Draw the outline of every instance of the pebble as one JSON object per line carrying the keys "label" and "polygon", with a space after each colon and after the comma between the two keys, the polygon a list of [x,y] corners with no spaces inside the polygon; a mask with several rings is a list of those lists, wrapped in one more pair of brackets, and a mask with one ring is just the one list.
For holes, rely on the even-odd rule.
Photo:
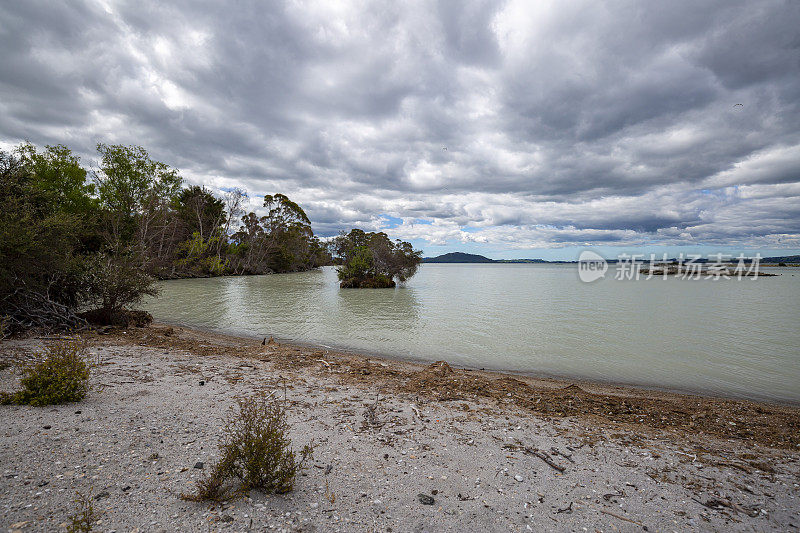
{"label": "pebble", "polygon": [[514,477],[517,482],[523,482],[524,480],[523,476],[519,475],[515,475]]}
{"label": "pebble", "polygon": [[194,466],[195,469],[203,469],[204,467],[204,462],[197,462]]}
{"label": "pebble", "polygon": [[432,505],[435,503],[435,499],[431,496],[427,494],[421,493],[417,495],[417,497],[420,502],[424,505]]}

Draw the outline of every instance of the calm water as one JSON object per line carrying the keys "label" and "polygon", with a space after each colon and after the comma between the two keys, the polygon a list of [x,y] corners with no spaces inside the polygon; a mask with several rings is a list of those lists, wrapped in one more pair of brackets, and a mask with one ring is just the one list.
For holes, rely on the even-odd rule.
{"label": "calm water", "polygon": [[463,366],[509,370],[541,375],[573,377],[781,401],[800,402],[800,269],[769,269],[784,275],[756,280],[685,281],[680,279],[627,281],[601,280],[590,284],[579,282],[575,265],[453,265],[425,264],[405,287],[377,290],[339,289],[334,268],[296,274],[165,281],[161,296],[146,305],[158,321],[255,336],[266,336],[419,360],[445,360]]}

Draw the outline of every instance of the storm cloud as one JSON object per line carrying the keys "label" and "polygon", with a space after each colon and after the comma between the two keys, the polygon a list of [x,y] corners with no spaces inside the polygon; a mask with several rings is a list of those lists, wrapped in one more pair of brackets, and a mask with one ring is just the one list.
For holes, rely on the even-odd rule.
{"label": "storm cloud", "polygon": [[356,226],[435,246],[473,243],[504,250],[589,245],[709,245],[783,249],[800,249],[800,3],[788,1],[555,2],[421,1],[364,4],[360,2],[82,2],[59,3],[30,0],[0,4],[0,139],[6,149],[21,141],[69,146],[91,165],[96,142],[142,145],[156,158],[178,168],[185,180],[219,190],[240,186],[249,192],[253,210],[265,193],[284,192],[306,208],[316,231],[326,236]]}

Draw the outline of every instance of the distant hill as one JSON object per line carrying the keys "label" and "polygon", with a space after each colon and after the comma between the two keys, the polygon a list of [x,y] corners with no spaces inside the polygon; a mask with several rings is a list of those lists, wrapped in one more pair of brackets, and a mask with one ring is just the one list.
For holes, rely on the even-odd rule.
{"label": "distant hill", "polygon": [[494,260],[481,255],[458,252],[453,252],[430,258],[423,258],[423,263],[493,263]]}
{"label": "distant hill", "polygon": [[453,252],[430,258],[423,258],[423,262],[430,263],[545,263],[548,262],[541,259],[522,259],[500,260],[494,260],[481,255],[458,252]]}
{"label": "distant hill", "polygon": [[[549,261],[541,259],[508,259],[494,260],[481,255],[458,252],[453,252],[430,258],[423,258],[423,263],[575,263],[578,261],[565,261],[561,260]],[[761,258],[760,263],[774,264],[779,263],[796,264],[800,263],[800,255],[793,255],[791,256],[769,257]],[[706,263],[714,260],[707,257],[702,257],[694,262],[701,263]],[[617,263],[618,259],[607,259],[608,263]],[[677,262],[678,260],[674,258],[666,260],[668,262]],[[736,262],[736,257],[734,256],[729,261]]]}

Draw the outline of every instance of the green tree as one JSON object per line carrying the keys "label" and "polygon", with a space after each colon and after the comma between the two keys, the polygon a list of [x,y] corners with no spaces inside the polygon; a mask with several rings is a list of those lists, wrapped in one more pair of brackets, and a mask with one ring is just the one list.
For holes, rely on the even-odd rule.
{"label": "green tree", "polygon": [[101,204],[107,214],[108,236],[109,244],[113,247],[135,243],[145,248],[151,243],[147,242],[155,236],[164,235],[161,230],[170,206],[180,191],[182,181],[177,171],[164,163],[152,160],[146,150],[139,146],[108,145],[100,143],[96,146],[101,158],[100,170],[95,176]]}
{"label": "green tree", "polygon": [[349,233],[340,235],[334,240],[333,247],[341,262],[338,272],[341,288],[378,288],[395,286],[395,279],[403,283],[415,274],[421,261],[421,251],[415,251],[410,243],[401,241],[391,241],[385,233],[366,233],[359,229],[354,229]]}
{"label": "green tree", "polygon": [[192,186],[182,190],[176,197],[173,205],[178,216],[184,224],[184,230],[189,236],[197,232],[203,240],[208,239],[222,223],[225,217],[225,203],[216,197],[203,187],[197,186]]}
{"label": "green tree", "polygon": [[41,191],[52,205],[54,209],[69,213],[85,215],[96,210],[98,203],[95,197],[95,186],[87,180],[87,172],[80,164],[79,158],[73,155],[70,149],[62,145],[48,146],[42,151],[38,151],[34,145],[28,142],[21,145],[17,148],[22,164],[31,172],[33,180],[32,185]]}
{"label": "green tree", "polygon": [[124,309],[138,303],[146,296],[157,296],[158,290],[154,284],[154,279],[141,268],[142,261],[135,249],[115,249],[113,253],[100,253],[91,257],[88,270],[85,279],[88,302],[97,308],[91,315],[98,323],[113,324]]}
{"label": "green tree", "polygon": [[221,276],[227,272],[228,260],[222,260],[216,253],[218,243],[223,237],[218,230],[206,240],[199,232],[194,232],[191,238],[181,243],[178,247],[176,265],[181,268],[181,272],[194,276]]}
{"label": "green tree", "polygon": [[241,218],[241,227],[232,237],[233,243],[231,247],[234,257],[233,272],[240,273],[293,272],[317,267],[327,263],[329,258],[324,247],[313,234],[309,218],[300,206],[282,194],[266,195],[263,204],[268,210],[262,218],[251,212]]}
{"label": "green tree", "polygon": [[[76,206],[91,206],[90,199],[80,197],[89,192],[74,181],[71,186],[61,186],[51,177],[59,174],[47,164],[49,158],[43,157],[34,164],[35,149],[27,148],[28,153],[21,158],[0,150],[0,316],[4,316],[9,332],[35,327],[51,328],[73,327],[79,323],[74,313],[83,296],[81,278],[84,272],[83,242],[86,232],[87,219]],[[63,202],[63,192],[75,202]]]}

